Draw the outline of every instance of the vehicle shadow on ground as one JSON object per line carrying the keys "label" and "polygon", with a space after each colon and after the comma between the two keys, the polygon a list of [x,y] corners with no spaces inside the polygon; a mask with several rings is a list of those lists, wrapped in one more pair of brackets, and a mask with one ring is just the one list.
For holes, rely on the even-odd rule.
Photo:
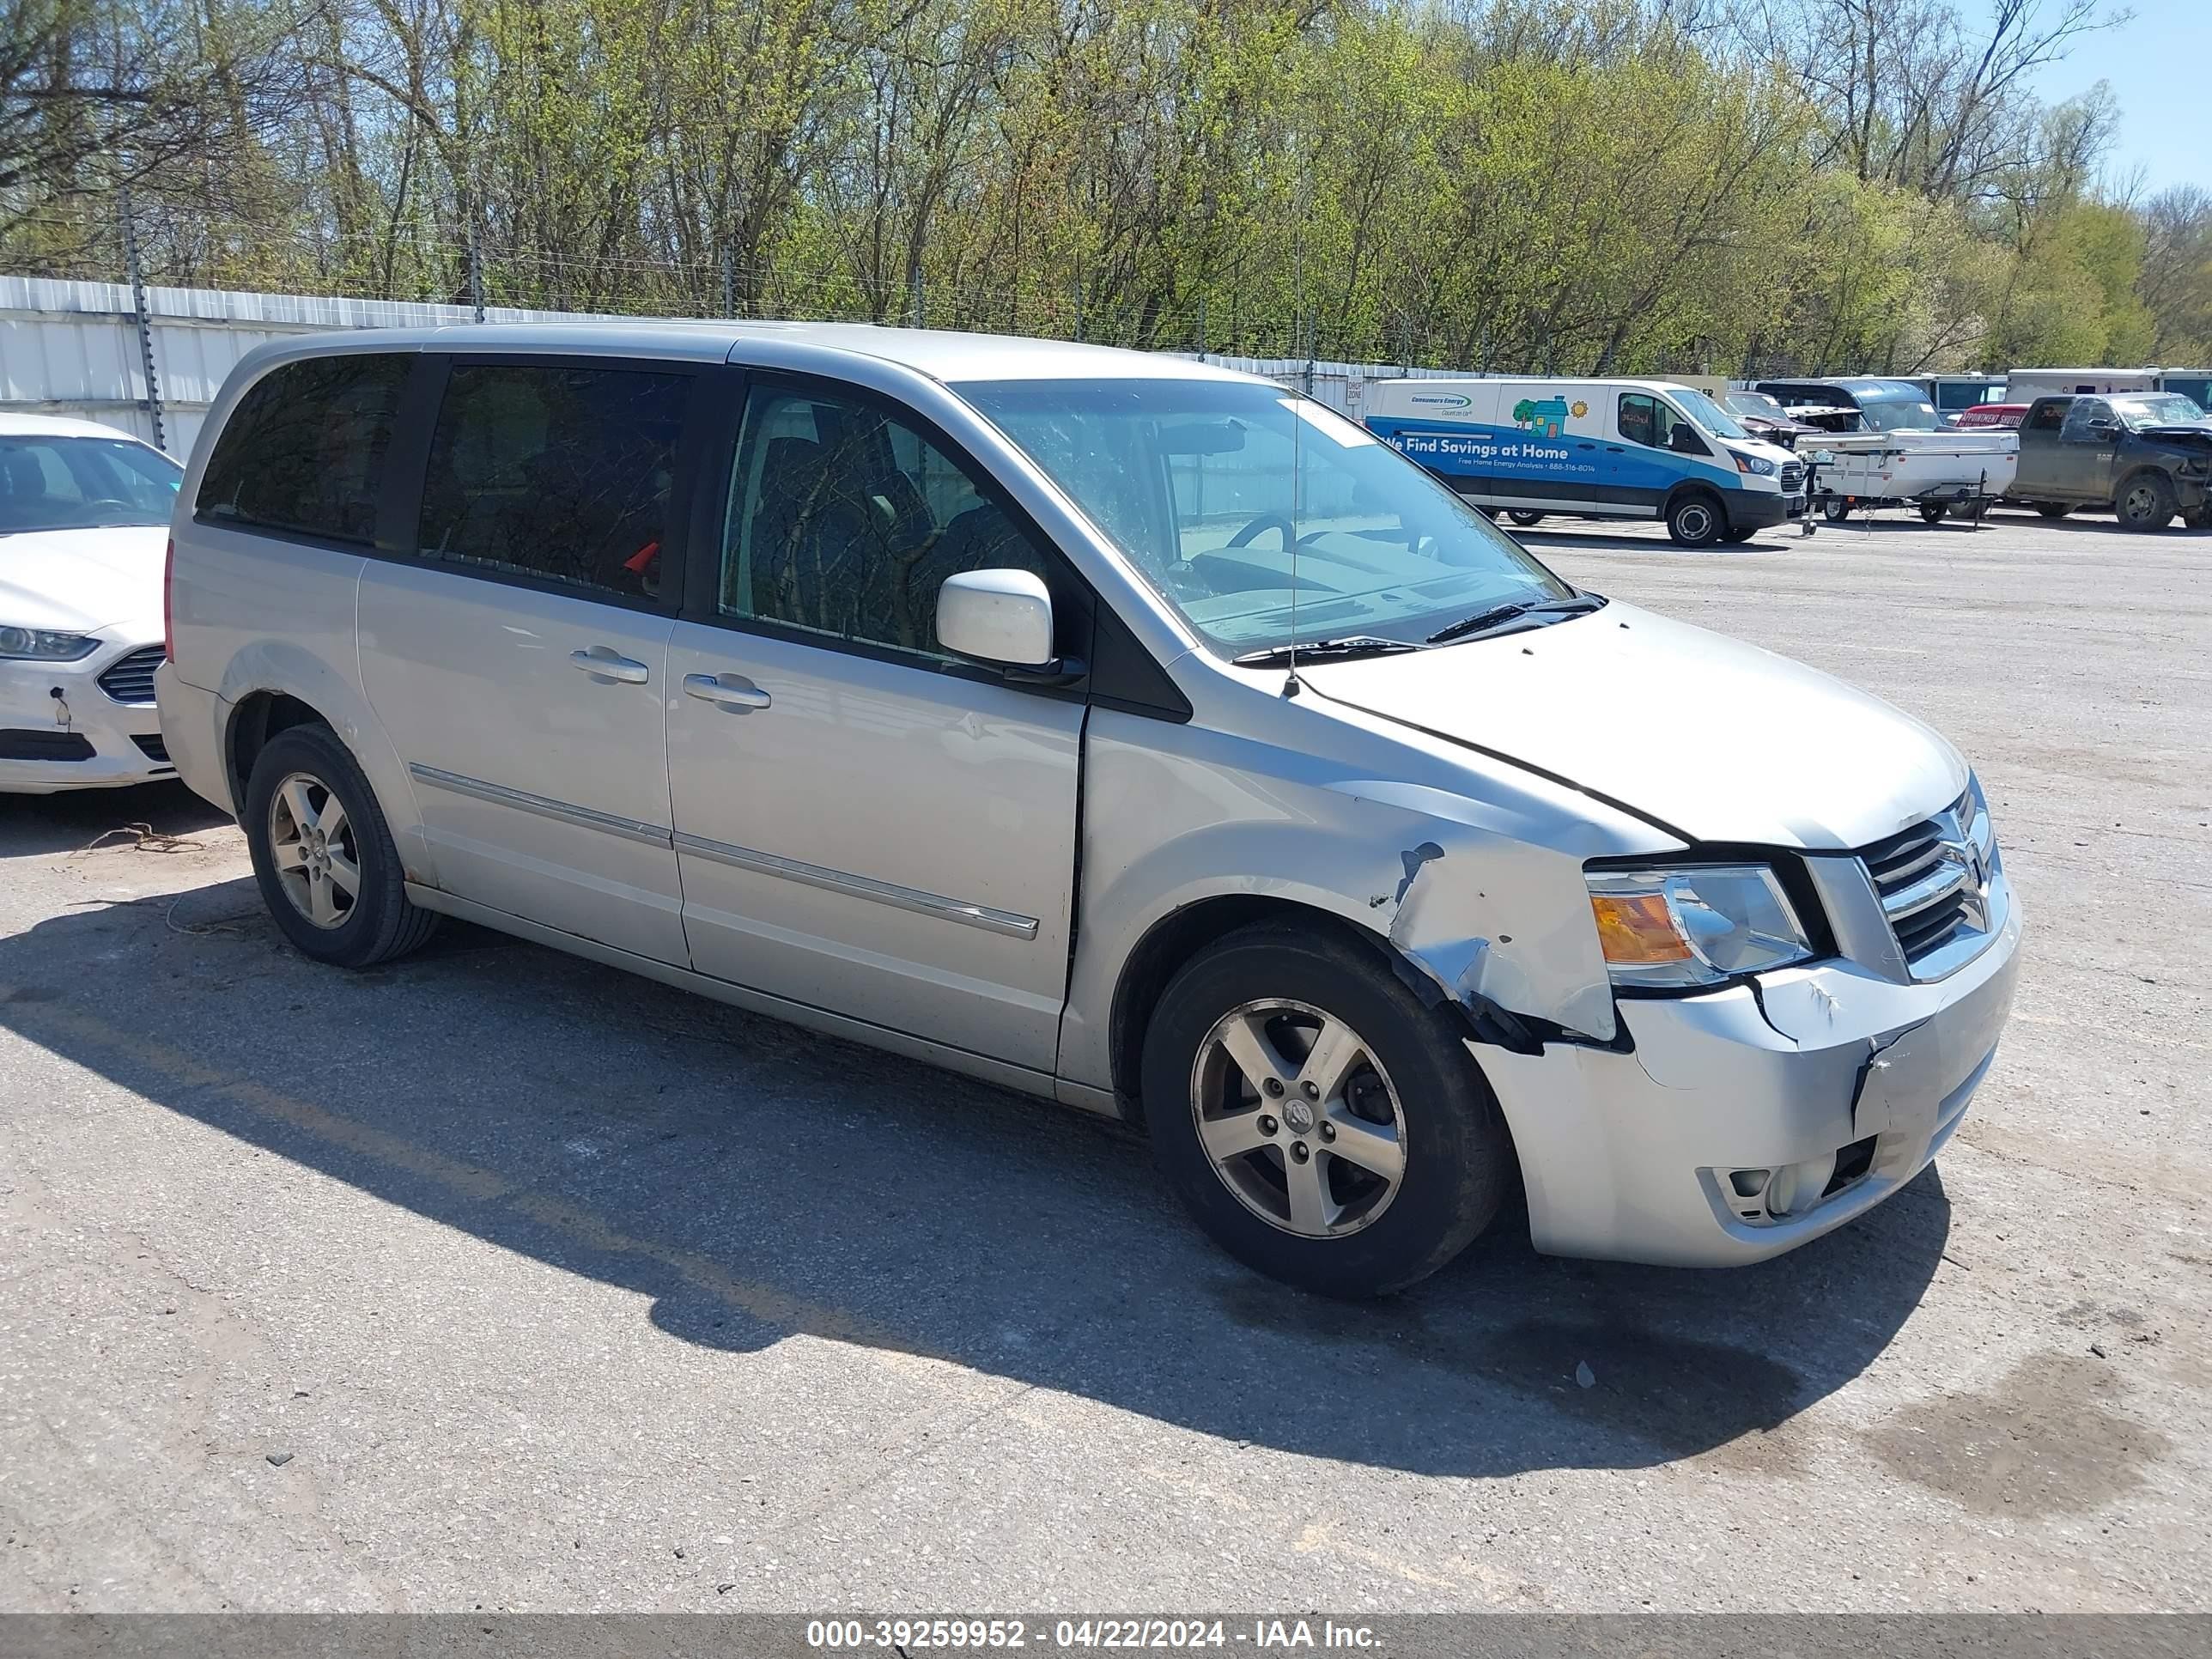
{"label": "vehicle shadow on ground", "polygon": [[1694,547],[1680,545],[1662,536],[1630,535],[1595,529],[1510,529],[1510,534],[1529,550],[1540,553],[1547,549],[1643,552],[1690,558],[1731,558],[1796,549],[1807,541],[1794,526],[1759,532],[1742,543]]}
{"label": "vehicle shadow on ground", "polygon": [[[163,1108],[493,1244],[643,1294],[670,1337],[740,1357],[797,1333],[938,1358],[1231,1440],[1424,1474],[1492,1475],[1559,1467],[1633,1468],[1710,1453],[1729,1467],[1792,1468],[1803,1454],[1790,1419],[1866,1369],[1921,1300],[1946,1246],[1950,1207],[1934,1171],[1863,1220],[1775,1263],[1718,1273],[1563,1262],[1535,1255],[1510,1218],[1445,1273],[1389,1303],[1348,1306],[1297,1295],[1218,1254],[1160,1192],[1139,1140],[1107,1123],[738,1012],[552,951],[455,927],[411,960],[357,975],[307,963],[283,944],[244,878],[156,901],[72,911],[0,941],[0,1024]],[[444,1322],[394,1338],[442,1346],[468,1337]],[[302,1178],[273,1161],[261,1179]]]}
{"label": "vehicle shadow on ground", "polygon": [[121,837],[121,825],[143,825],[155,837],[187,836],[230,821],[228,816],[191,792],[183,784],[173,781],[125,787],[75,791],[47,796],[0,795],[0,859],[69,852],[110,844]]}

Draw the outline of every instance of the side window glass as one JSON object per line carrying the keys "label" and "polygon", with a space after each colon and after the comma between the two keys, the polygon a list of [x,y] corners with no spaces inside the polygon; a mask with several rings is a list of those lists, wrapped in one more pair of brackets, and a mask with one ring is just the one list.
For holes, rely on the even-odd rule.
{"label": "side window glass", "polygon": [[947,576],[974,569],[1017,568],[1046,576],[1047,564],[1019,526],[977,489],[968,473],[911,426],[866,403],[763,386],[749,396],[730,489],[718,602],[723,615],[781,623],[836,638],[900,648],[951,661],[937,643],[935,617],[938,591]]}
{"label": "side window glass", "polygon": [[1657,446],[1678,453],[1695,455],[1708,454],[1711,452],[1693,425],[1665,400],[1653,399]]}
{"label": "side window glass", "polygon": [[1623,440],[1649,447],[1659,445],[1657,406],[1654,398],[1645,394],[1621,394],[1619,402],[1619,431]]}
{"label": "side window glass", "polygon": [[2064,412],[2064,406],[2055,404],[2045,404],[2036,407],[2027,424],[2027,429],[2033,431],[2053,432],[2060,429]]}
{"label": "side window glass", "polygon": [[659,594],[662,544],[668,530],[674,471],[689,382],[684,375],[631,369],[458,363],[453,368],[433,437],[423,491],[417,546],[425,558],[544,579],[587,590],[652,599]]}
{"label": "side window glass", "polygon": [[241,398],[214,447],[195,504],[196,514],[209,519],[367,544],[374,540],[383,462],[402,388],[416,359],[412,354],[347,354],[286,364],[261,379]]}
{"label": "side window glass", "polygon": [[2062,433],[2063,441],[2073,442],[2093,443],[2106,441],[2089,429],[2093,422],[2111,420],[2112,416],[2110,405],[2100,398],[2076,398],[2067,411]]}

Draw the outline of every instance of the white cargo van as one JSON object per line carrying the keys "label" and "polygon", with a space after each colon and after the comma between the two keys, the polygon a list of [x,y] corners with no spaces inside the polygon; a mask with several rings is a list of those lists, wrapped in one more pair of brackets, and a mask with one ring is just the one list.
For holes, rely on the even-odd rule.
{"label": "white cargo van", "polygon": [[1674,382],[1620,380],[1388,380],[1371,386],[1365,424],[1376,435],[1434,473],[1457,493],[1481,506],[1504,509],[1515,523],[1529,526],[1549,513],[1594,518],[1662,519],[1675,542],[1692,546],[1743,540],[1764,527],[1802,517],[1807,468],[1785,448],[1753,438],[1734,416],[1699,390]]}

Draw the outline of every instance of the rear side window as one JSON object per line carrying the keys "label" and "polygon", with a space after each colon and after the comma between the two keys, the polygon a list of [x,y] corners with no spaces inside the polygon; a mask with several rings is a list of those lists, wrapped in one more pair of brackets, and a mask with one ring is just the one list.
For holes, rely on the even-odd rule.
{"label": "rear side window", "polygon": [[452,370],[433,438],[425,481],[418,543],[422,556],[635,598],[658,598],[689,376],[624,368],[458,363]]}
{"label": "rear side window", "polygon": [[2060,430],[2067,404],[2053,402],[2037,405],[2025,423],[2027,430],[2049,432]]}
{"label": "rear side window", "polygon": [[403,387],[416,359],[412,354],[349,354],[287,363],[261,379],[242,398],[219,439],[209,462],[195,505],[202,518],[365,544],[373,541],[384,459]]}

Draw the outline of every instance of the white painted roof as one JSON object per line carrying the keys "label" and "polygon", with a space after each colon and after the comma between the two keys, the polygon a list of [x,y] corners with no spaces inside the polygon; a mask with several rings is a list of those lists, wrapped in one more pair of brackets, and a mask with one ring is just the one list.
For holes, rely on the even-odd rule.
{"label": "white painted roof", "polygon": [[112,426],[76,418],[0,410],[0,436],[64,436],[118,439],[141,441],[132,434]]}

